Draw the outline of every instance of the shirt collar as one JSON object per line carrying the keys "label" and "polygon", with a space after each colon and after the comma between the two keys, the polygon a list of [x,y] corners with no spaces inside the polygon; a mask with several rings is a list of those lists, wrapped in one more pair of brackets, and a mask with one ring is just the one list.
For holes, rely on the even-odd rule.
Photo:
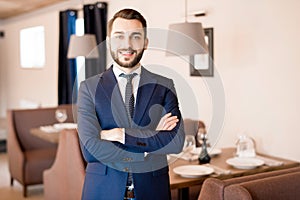
{"label": "shirt collar", "polygon": [[[120,69],[116,63],[114,63],[113,66],[113,71],[116,77],[118,77],[121,75],[119,74],[126,73]],[[137,73],[138,75],[138,77],[141,73],[141,64],[137,69],[131,72],[131,75],[133,73]]]}

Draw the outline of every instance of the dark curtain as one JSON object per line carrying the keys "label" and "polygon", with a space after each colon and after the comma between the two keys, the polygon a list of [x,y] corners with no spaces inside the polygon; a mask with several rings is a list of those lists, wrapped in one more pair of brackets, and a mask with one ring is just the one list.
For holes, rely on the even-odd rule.
{"label": "dark curtain", "polygon": [[85,33],[88,34],[95,34],[98,46],[99,56],[99,58],[95,59],[86,59],[85,62],[85,77],[88,78],[103,72],[106,70],[106,46],[105,42],[106,38],[107,20],[107,3],[103,2],[98,2],[95,4],[84,5],[84,23]]}
{"label": "dark curtain", "polygon": [[[71,34],[75,34],[75,23],[77,16],[77,10],[67,10],[59,12],[59,57],[58,80],[58,104],[69,104],[76,103],[77,91],[77,87],[76,78],[77,72],[76,59],[68,59],[67,54],[70,36]],[[76,93],[72,102],[73,89],[75,93]]]}

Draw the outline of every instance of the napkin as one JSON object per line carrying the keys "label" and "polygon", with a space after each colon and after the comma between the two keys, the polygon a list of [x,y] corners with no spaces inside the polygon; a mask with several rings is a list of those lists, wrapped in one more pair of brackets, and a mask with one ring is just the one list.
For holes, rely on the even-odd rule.
{"label": "napkin", "polygon": [[54,124],[53,127],[58,131],[65,129],[75,129],[77,128],[77,124],[75,123],[56,123],[58,124]]}
{"label": "napkin", "polygon": [[284,164],[282,161],[275,160],[270,158],[262,157],[264,156],[258,156],[257,154],[256,158],[263,160],[265,165],[270,166],[280,166]]}
{"label": "napkin", "polygon": [[46,126],[41,126],[40,129],[41,130],[48,133],[53,133],[59,131],[57,129],[50,125]]}
{"label": "napkin", "polygon": [[191,154],[190,152],[182,152],[178,154],[170,154],[168,155],[176,158],[178,158],[189,161],[193,161],[198,159],[198,155]]}

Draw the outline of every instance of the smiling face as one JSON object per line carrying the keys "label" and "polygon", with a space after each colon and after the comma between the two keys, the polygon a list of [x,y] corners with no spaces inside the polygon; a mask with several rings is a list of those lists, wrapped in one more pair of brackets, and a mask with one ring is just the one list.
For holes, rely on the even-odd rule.
{"label": "smiling face", "polygon": [[145,33],[142,25],[140,21],[133,19],[116,18],[112,25],[110,36],[110,50],[112,57],[116,63],[122,67],[131,69],[136,67],[139,63],[142,57],[144,51],[147,47],[149,39],[145,38]]}

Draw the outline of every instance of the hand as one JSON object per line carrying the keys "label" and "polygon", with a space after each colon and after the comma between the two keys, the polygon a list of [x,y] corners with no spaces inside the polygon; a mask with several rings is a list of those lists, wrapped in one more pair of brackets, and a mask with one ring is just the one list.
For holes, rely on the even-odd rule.
{"label": "hand", "polygon": [[157,131],[164,130],[170,131],[176,126],[178,121],[179,121],[177,117],[178,116],[172,116],[172,114],[170,113],[168,113],[164,115],[161,119],[156,129]]}
{"label": "hand", "polygon": [[119,142],[123,144],[124,144],[124,132],[123,128],[113,128],[115,129],[106,130],[102,130],[100,133],[100,137],[102,140],[115,141]]}

